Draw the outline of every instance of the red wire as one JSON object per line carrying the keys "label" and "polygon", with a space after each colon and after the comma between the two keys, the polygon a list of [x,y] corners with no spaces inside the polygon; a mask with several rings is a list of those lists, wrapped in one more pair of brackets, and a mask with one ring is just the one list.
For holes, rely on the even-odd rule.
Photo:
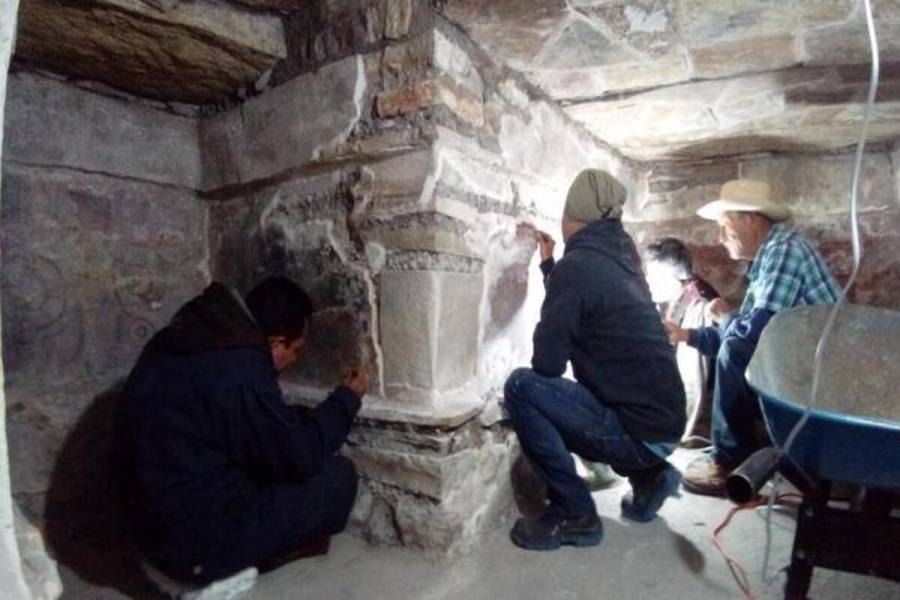
{"label": "red wire", "polygon": [[[758,498],[745,504],[731,507],[726,514],[724,518],[714,529],[711,537],[714,544],[724,559],[738,585],[743,593],[746,600],[756,600],[746,571],[739,561],[728,552],[719,536],[722,531],[729,525],[733,517],[740,511],[754,509],[767,503],[764,498]],[[802,499],[802,495],[795,493],[786,493],[776,496],[775,503],[781,503],[784,499],[793,498],[798,498]]]}

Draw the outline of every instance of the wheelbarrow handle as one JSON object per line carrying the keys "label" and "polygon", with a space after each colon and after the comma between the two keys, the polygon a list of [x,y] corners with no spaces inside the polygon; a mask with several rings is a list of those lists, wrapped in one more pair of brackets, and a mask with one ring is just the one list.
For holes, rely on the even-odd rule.
{"label": "wheelbarrow handle", "polygon": [[744,504],[752,500],[760,489],[774,474],[781,462],[783,455],[780,449],[775,447],[766,447],[755,452],[726,478],[726,490],[728,498],[737,504]]}

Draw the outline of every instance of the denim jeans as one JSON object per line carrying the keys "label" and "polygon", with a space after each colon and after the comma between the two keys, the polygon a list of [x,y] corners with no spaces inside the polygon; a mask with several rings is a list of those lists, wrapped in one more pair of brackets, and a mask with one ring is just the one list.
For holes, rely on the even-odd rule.
{"label": "denim jeans", "polygon": [[603,404],[579,383],[558,377],[544,377],[530,369],[520,368],[512,372],[505,385],[504,404],[525,455],[546,482],[551,506],[567,517],[578,517],[596,510],[587,485],[577,474],[571,452],[591,461],[607,463],[620,474],[631,477],[659,465],[663,462],[640,441],[633,439],[621,425],[615,410]]}
{"label": "denim jeans", "polygon": [[756,450],[763,446],[763,437],[760,433],[763,420],[758,397],[749,386],[745,378],[745,373],[755,348],[745,341],[734,337],[727,337],[720,346],[716,358],[716,376],[713,403],[712,425],[713,459],[724,468],[731,470],[737,467]]}

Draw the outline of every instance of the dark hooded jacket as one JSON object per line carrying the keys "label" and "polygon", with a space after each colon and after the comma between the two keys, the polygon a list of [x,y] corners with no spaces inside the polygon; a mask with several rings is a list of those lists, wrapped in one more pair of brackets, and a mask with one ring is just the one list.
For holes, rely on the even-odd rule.
{"label": "dark hooded jacket", "polygon": [[313,411],[303,412],[284,403],[267,340],[236,293],[215,282],[199,296],[181,307],[170,324],[150,339],[126,383],[119,425],[119,458],[143,547],[157,556],[167,548],[203,543],[212,529],[219,532],[240,526],[250,497],[267,484],[299,482],[319,471],[324,459],[336,452],[345,440],[361,399],[350,389],[341,385]]}
{"label": "dark hooded jacket", "polygon": [[567,361],[572,361],[575,378],[601,402],[615,409],[624,428],[636,439],[648,442],[677,442],[682,435],[686,421],[684,392],[674,354],[642,273],[639,256],[631,239],[617,219],[596,220],[571,237],[566,246],[563,258],[554,267],[549,259],[542,266],[546,273],[546,296],[534,335],[533,369],[540,374],[556,378],[564,373]]}

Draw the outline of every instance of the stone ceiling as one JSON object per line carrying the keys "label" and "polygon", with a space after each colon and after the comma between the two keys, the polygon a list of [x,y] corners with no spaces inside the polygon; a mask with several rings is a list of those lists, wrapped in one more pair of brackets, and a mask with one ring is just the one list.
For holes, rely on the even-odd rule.
{"label": "stone ceiling", "polygon": [[236,92],[243,86],[253,85],[286,54],[283,26],[279,13],[297,5],[298,0],[244,0],[228,3],[198,0],[21,0],[15,54],[20,61],[61,74],[93,80],[141,96],[163,100],[199,104],[220,100]]}
{"label": "stone ceiling", "polygon": [[[835,149],[856,142],[867,84],[868,45],[861,0],[440,0],[441,11],[496,58],[522,73],[592,132],[632,158],[647,160],[693,159],[768,151]],[[273,66],[287,56],[282,16],[304,5],[300,0],[21,0],[16,55],[21,62],[73,77],[93,80],[143,97],[194,104],[213,103],[265,82]],[[900,137],[900,0],[874,0],[884,73],[869,140],[886,141]],[[368,0],[323,0],[323,6],[364,5]]]}
{"label": "stone ceiling", "polygon": [[[868,80],[868,42],[861,0],[513,0],[447,0],[444,13],[492,54],[523,73],[591,131],[630,157],[649,160],[690,159],[765,151],[836,149],[856,142]],[[900,136],[900,0],[873,0],[883,65],[882,80],[870,140],[883,142]]]}

